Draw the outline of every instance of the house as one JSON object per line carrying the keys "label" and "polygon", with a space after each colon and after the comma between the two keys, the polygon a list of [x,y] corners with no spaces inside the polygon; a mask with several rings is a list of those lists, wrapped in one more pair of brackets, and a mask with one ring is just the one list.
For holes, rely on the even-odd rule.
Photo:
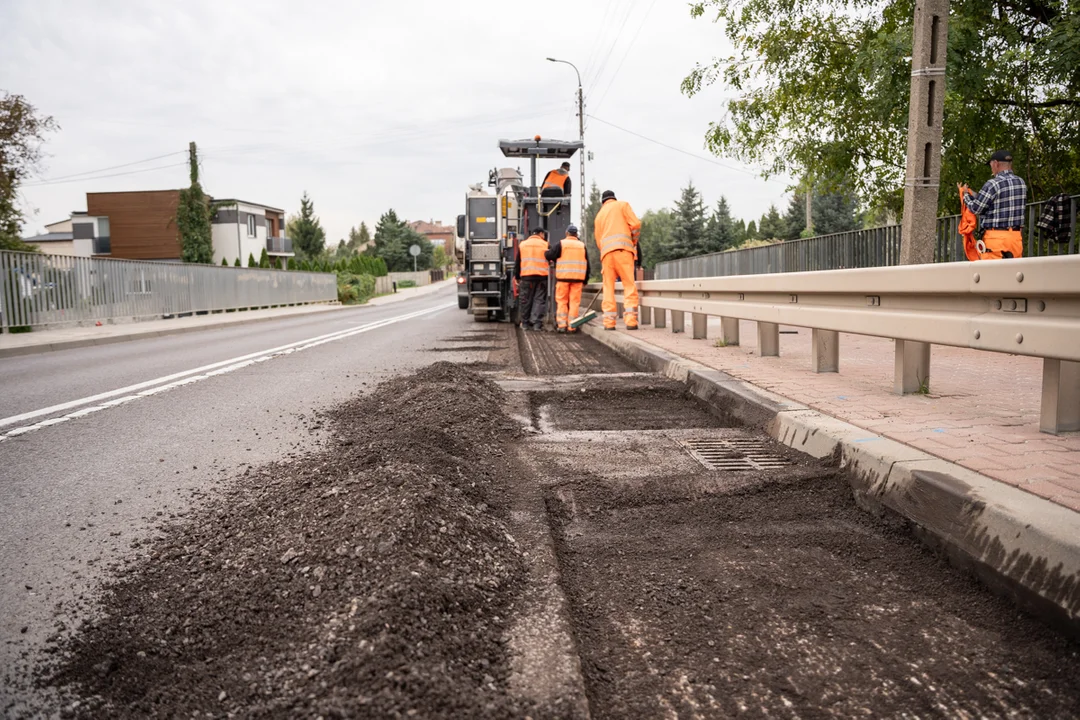
{"label": "house", "polygon": [[436,221],[432,220],[427,222],[423,221],[416,221],[408,223],[409,227],[419,233],[427,237],[434,247],[442,247],[447,253],[452,253],[454,247],[455,229],[454,227],[442,225],[441,221]]}
{"label": "house", "polygon": [[[24,239],[47,253],[88,257],[97,256],[125,259],[180,262],[182,251],[176,219],[180,198],[180,190],[87,193],[87,211],[72,213],[70,219],[47,225],[45,234]],[[291,239],[284,237],[284,210],[270,206],[232,199],[213,201],[220,207],[212,219],[211,231],[215,263],[220,264],[223,259],[232,266],[238,258],[246,266],[250,255],[259,260],[264,248],[271,257],[286,259],[293,256]]]}

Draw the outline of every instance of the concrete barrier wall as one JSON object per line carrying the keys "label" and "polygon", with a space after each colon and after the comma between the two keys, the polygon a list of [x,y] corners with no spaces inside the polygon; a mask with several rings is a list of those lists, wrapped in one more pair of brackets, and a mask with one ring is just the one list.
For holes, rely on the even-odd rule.
{"label": "concrete barrier wall", "polygon": [[375,278],[376,283],[375,288],[375,295],[381,295],[394,292],[393,283],[394,282],[390,276],[381,276]]}
{"label": "concrete barrier wall", "polygon": [[401,283],[402,281],[409,280],[413,281],[418,286],[424,286],[431,283],[430,272],[428,270],[415,272],[391,272],[389,275],[393,282]]}

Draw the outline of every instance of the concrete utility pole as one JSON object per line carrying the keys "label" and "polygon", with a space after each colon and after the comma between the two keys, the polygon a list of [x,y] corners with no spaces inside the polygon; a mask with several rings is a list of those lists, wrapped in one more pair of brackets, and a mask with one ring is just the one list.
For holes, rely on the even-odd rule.
{"label": "concrete utility pole", "polygon": [[[577,89],[578,103],[579,133],[579,139],[584,146],[584,108],[583,91],[580,73],[574,64],[566,61],[548,57],[547,61],[569,65],[574,69],[577,76],[578,85]],[[585,179],[585,171],[586,153],[583,146],[580,152],[579,157],[580,180],[579,191],[580,201],[578,225],[584,227],[584,217],[586,196]]]}
{"label": "concrete utility pole", "polygon": [[806,236],[809,237],[813,236],[814,230],[812,212],[812,187],[808,180],[805,184],[805,220]]}
{"label": "concrete utility pole", "polygon": [[[916,0],[914,15],[911,83],[906,171],[900,264],[921,264],[933,262],[936,237],[941,159],[942,123],[945,88],[949,0]],[[899,395],[929,390],[930,363],[930,344],[896,340],[894,388]]]}

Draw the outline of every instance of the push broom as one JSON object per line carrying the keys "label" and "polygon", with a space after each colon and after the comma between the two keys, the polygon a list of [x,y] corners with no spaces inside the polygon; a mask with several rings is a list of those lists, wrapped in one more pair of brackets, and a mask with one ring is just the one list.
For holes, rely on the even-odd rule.
{"label": "push broom", "polygon": [[570,328],[575,330],[597,316],[596,312],[591,310],[592,305],[595,303],[596,299],[601,296],[601,292],[597,292],[587,307],[585,313],[570,321],[569,326]]}

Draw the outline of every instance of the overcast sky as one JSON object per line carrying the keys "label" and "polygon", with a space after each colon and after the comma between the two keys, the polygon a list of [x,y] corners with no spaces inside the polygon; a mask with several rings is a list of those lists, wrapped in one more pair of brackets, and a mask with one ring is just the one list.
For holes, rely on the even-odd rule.
{"label": "overcast sky", "polygon": [[[708,122],[722,118],[727,89],[718,84],[692,100],[680,94],[680,81],[696,63],[730,52],[719,27],[706,20],[692,20],[684,0],[550,0],[543,2],[411,0],[0,0],[0,89],[23,95],[62,126],[49,140],[43,180],[71,179],[25,188],[22,197],[32,210],[25,235],[86,206],[85,192],[178,188],[186,185],[185,152],[189,140],[199,143],[204,190],[217,197],[230,197],[298,211],[300,194],[308,190],[332,244],[363,220],[372,225],[391,206],[404,218],[454,222],[469,183],[485,181],[490,168],[511,164],[497,150],[497,139],[542,136],[576,140],[576,79],[571,67],[544,62],[547,55],[567,59],[581,68],[586,94],[586,143],[595,159],[586,165],[587,182],[613,189],[639,211],[671,205],[688,180],[693,180],[709,205],[726,194],[736,217],[757,218],[773,203],[784,209],[787,178],[765,181],[736,161],[712,158],[702,145]],[[603,120],[704,159],[700,159],[620,131]],[[104,170],[157,157],[149,162]]]}

